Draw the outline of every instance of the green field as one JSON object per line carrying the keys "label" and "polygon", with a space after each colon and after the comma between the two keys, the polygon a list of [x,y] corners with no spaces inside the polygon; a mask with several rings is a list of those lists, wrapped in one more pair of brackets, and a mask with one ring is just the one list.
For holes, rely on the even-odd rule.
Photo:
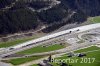
{"label": "green field", "polygon": [[[51,45],[53,46],[44,47],[40,46],[29,49],[18,53],[19,54],[31,54],[41,52],[46,52],[55,50],[60,49],[65,47],[62,45]],[[34,57],[30,57],[24,58],[20,58],[8,60],[5,62],[12,63],[14,65],[18,65],[24,63],[34,60],[44,57],[42,56],[38,56]]]}
{"label": "green field", "polygon": [[7,47],[19,44],[20,43],[21,43],[34,39],[38,37],[34,36],[33,37],[21,39],[16,39],[18,40],[12,41],[4,42],[0,43],[0,48]]}
{"label": "green field", "polygon": [[[88,56],[84,57],[81,58],[77,57],[72,57],[69,59],[75,59],[73,60],[78,59],[78,62],[76,63],[69,63],[69,62],[67,63],[73,66],[100,66],[100,51],[93,51],[95,52],[90,52],[86,54]],[[77,52],[85,52],[89,51],[96,50],[100,49],[100,48],[93,46],[88,48],[87,48],[76,51]],[[83,58],[83,59],[88,58],[95,58],[95,61],[92,63],[81,63],[82,59]],[[68,59],[67,55],[63,55],[62,57],[56,58],[57,59]],[[55,66],[61,66],[59,64],[53,63],[51,63]],[[91,61],[92,61],[92,60],[91,59]]]}
{"label": "green field", "polygon": [[23,58],[19,58],[15,59],[7,60],[4,62],[10,63],[14,65],[17,65],[25,63],[31,61],[39,59],[43,57],[44,56],[34,56],[36,57],[31,57]]}
{"label": "green field", "polygon": [[100,49],[100,48],[96,47],[97,46],[94,46],[86,48],[79,50],[75,51],[75,53],[84,52],[95,50],[96,50]]}
{"label": "green field", "polygon": [[39,66],[36,64],[32,64],[34,65],[30,65],[33,66]]}
{"label": "green field", "polygon": [[93,23],[100,23],[100,16],[96,16],[98,17],[91,17],[89,20]]}
{"label": "green field", "polygon": [[65,47],[64,45],[54,44],[56,45],[53,45],[46,47],[39,46],[35,47],[32,48],[18,53],[16,54],[29,54],[38,53],[51,51],[61,49]]}

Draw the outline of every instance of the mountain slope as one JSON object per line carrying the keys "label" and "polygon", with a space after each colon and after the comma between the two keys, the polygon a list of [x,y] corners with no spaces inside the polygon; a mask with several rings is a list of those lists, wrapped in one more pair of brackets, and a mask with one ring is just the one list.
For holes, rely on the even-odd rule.
{"label": "mountain slope", "polygon": [[[100,10],[99,5],[100,7],[100,1],[98,0],[58,0],[62,2],[61,3],[56,5],[54,5],[50,8],[47,7],[50,6],[53,2],[53,1],[48,2],[48,1],[46,2],[42,1],[42,0],[38,2],[35,2],[32,0],[32,2],[27,2],[27,0],[21,0],[17,2],[14,1],[16,0],[1,0],[0,3],[0,34],[6,34],[13,33],[21,31],[27,31],[25,30],[35,29],[42,24],[46,25],[50,25],[50,27],[49,27],[43,31],[45,32],[49,32],[58,28],[66,24],[71,23],[76,23],[74,22],[80,23],[84,22],[88,17],[92,16],[96,16],[100,15]],[[10,8],[3,10],[1,9],[4,8],[7,6],[9,6],[14,2],[16,3]],[[42,10],[39,12],[38,12],[35,10],[42,9],[44,8],[44,10]],[[29,9],[30,6],[33,9]],[[72,15],[71,15],[74,11],[75,13]],[[46,11],[45,8],[48,8]],[[43,3],[41,4],[38,3]]]}

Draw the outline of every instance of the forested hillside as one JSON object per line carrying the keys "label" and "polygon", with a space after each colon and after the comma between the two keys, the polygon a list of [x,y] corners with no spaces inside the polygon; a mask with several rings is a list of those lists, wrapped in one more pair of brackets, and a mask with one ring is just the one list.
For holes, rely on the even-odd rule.
{"label": "forested hillside", "polygon": [[[69,23],[76,23],[74,22],[80,23],[84,22],[89,16],[98,16],[100,13],[100,7],[99,9],[100,4],[100,0],[58,0],[62,2],[61,3],[57,5],[56,5],[51,8],[47,10],[42,10],[41,12],[33,11],[35,9],[40,9],[46,7],[48,7],[49,6],[51,2],[44,2],[41,0],[41,3],[40,1],[36,2],[32,1],[32,2],[21,1],[15,2],[15,0],[0,0],[0,34],[6,34],[18,32],[22,31],[26,31],[32,29],[36,29],[39,25],[44,24],[48,25],[53,24],[53,25],[44,30],[44,32],[48,32],[56,29],[59,28],[59,27]],[[3,10],[2,8],[5,8],[7,6],[12,6],[11,8]],[[27,7],[30,7],[34,9],[32,10],[31,10]],[[74,11],[75,13],[72,15],[71,15]],[[69,19],[70,14],[71,16]],[[14,3],[14,5],[11,4]]]}
{"label": "forested hillside", "polygon": [[4,8],[6,5],[10,5],[12,3],[16,1],[14,0],[0,0],[0,8]]}

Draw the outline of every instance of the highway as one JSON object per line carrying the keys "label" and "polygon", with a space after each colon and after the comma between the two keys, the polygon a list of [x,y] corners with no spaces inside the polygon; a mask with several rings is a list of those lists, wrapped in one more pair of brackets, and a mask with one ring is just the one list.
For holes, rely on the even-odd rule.
{"label": "highway", "polygon": [[[85,31],[98,28],[100,27],[100,23],[95,24],[89,25],[88,25],[75,28],[63,31],[49,35],[43,37],[33,40],[26,42],[12,47],[15,48],[20,48],[27,45],[35,43],[40,42],[54,38],[61,36],[65,34],[68,34],[70,31],[76,33],[84,32]],[[79,30],[79,31],[76,30],[80,29]]]}
{"label": "highway", "polygon": [[[46,42],[52,39],[58,38],[64,36],[65,35],[69,36],[72,35],[72,37],[75,33],[76,34],[90,30],[91,30],[95,29],[100,28],[100,23],[96,23],[98,24],[94,24],[82,26],[78,27],[63,31],[48,35],[37,39],[33,40],[23,43],[10,47],[6,48],[3,52],[0,53],[0,56],[1,58],[9,55],[14,54],[21,51],[32,48],[33,47],[35,47],[41,45]],[[100,42],[100,40],[98,41],[99,40],[92,42],[90,42],[88,41],[82,44],[77,44],[77,43],[63,49],[54,51],[50,51],[49,54],[51,53],[55,53],[56,51],[56,53],[61,52],[59,53],[68,52],[74,50],[76,50],[80,48],[92,45],[96,43]],[[44,54],[48,54],[48,52],[46,53],[41,53]],[[36,55],[40,55],[42,54],[38,54]]]}

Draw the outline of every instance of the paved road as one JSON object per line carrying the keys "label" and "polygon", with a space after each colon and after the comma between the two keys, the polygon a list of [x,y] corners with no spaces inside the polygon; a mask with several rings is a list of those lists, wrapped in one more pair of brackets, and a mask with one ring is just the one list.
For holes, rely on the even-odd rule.
{"label": "paved road", "polygon": [[[53,39],[58,38],[58,37],[54,37],[55,36],[61,35],[62,38],[63,34],[65,34],[69,36],[69,34],[68,34],[69,31],[74,31],[70,35],[76,34],[81,32],[84,32],[84,31],[90,30],[90,29],[95,29],[97,28],[100,27],[100,23],[97,24],[92,24],[92,25],[82,26],[82,27],[77,27],[77,28],[69,29],[69,30],[62,31],[54,34],[48,35],[48,36],[44,36],[45,37],[39,38],[35,40],[29,41],[30,42],[23,43],[19,45],[17,45],[13,47],[18,47],[16,49],[13,49],[13,50],[9,50],[9,48],[6,51],[1,54],[0,54],[0,57],[8,56],[8,55],[14,54],[14,53],[17,53],[17,52],[23,51],[23,50],[29,49],[29,48],[36,47],[36,46],[42,45],[44,43],[50,40],[42,41],[41,42],[35,44],[33,44],[34,41],[38,41],[39,40],[39,41],[44,39],[48,39],[49,37],[54,37]],[[52,51],[48,53],[55,53],[55,52],[68,52],[68,51],[72,51],[73,50],[79,49],[81,47],[81,48],[92,44],[90,42],[87,42],[83,44],[78,44],[76,45],[76,44],[74,44],[73,45],[66,48],[68,50],[62,49],[62,50],[56,50],[56,51]],[[28,45],[28,44],[32,44],[32,45],[26,46],[22,48],[22,47],[19,47],[23,45]],[[80,31],[76,31],[77,29],[80,29]],[[47,54],[47,53],[43,53],[43,54]],[[68,33],[66,34],[66,32]],[[96,43],[96,41],[94,43]],[[89,28],[87,29],[87,28]],[[98,42],[98,41],[97,41]],[[93,44],[93,43],[92,43]],[[71,49],[70,49],[71,48]]]}

